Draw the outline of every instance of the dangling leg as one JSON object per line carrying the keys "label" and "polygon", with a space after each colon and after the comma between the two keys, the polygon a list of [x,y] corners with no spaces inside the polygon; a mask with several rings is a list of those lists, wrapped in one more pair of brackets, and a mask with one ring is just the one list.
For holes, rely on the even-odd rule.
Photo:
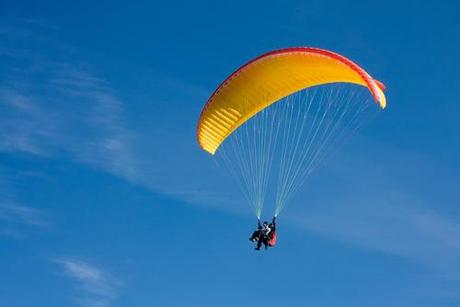
{"label": "dangling leg", "polygon": [[257,231],[254,231],[252,235],[249,239],[249,240],[253,242],[257,240],[260,235],[260,231],[256,230]]}
{"label": "dangling leg", "polygon": [[263,243],[263,238],[259,236],[258,240],[257,241],[257,247],[254,249],[259,250],[261,249],[262,241]]}

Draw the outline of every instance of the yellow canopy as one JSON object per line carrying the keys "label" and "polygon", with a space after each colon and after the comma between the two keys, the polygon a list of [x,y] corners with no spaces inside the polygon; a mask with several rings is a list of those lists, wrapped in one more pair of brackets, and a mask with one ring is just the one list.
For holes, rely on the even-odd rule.
{"label": "yellow canopy", "polygon": [[385,108],[386,104],[385,96],[382,91],[384,88],[383,84],[373,79],[359,66],[341,55],[329,51],[316,48],[300,47],[277,50],[259,56],[238,69],[227,78],[216,90],[209,99],[201,113],[197,129],[198,142],[203,149],[213,155],[219,146],[231,133],[257,113],[275,102],[289,95],[306,88],[314,86],[332,83],[352,83],[367,87],[381,108]]}

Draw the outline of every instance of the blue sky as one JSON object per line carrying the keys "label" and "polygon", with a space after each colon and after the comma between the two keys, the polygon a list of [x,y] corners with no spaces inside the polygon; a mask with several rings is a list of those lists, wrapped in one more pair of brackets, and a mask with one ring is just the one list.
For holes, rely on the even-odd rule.
{"label": "blue sky", "polygon": [[[319,306],[459,306],[460,299],[459,114],[460,7],[451,1],[214,1],[115,3],[111,1],[3,1],[0,9],[0,305],[12,307],[35,306]],[[288,46],[314,46],[336,51],[360,63],[369,73],[386,84],[389,107],[311,177],[295,200],[279,219],[279,245],[267,253],[255,253],[247,240],[255,221],[235,186],[195,143],[195,124],[202,106],[217,85],[236,67],[265,51]]]}

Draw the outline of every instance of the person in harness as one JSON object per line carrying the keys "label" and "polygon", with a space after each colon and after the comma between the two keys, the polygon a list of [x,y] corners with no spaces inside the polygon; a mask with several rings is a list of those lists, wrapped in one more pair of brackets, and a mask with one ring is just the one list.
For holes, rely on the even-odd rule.
{"label": "person in harness", "polygon": [[276,217],[277,216],[273,217],[272,221],[269,225],[269,227],[271,230],[269,234],[268,243],[269,246],[271,247],[276,245]]}
{"label": "person in harness", "polygon": [[249,239],[252,242],[258,242],[261,236],[262,232],[261,232],[263,228],[260,222],[260,220],[259,218],[257,228],[253,233]]}
{"label": "person in harness", "polygon": [[255,230],[250,238],[249,238],[251,242],[257,242],[256,250],[260,250],[262,245],[263,244],[266,250],[269,246],[274,246],[276,242],[276,217],[274,217],[272,221],[272,223],[268,224],[269,223],[265,221],[261,226],[260,219],[258,222],[257,230]]}

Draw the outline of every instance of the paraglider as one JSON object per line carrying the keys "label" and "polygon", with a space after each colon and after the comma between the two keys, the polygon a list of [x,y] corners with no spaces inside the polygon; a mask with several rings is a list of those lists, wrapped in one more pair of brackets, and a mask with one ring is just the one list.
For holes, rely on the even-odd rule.
{"label": "paraglider", "polygon": [[[274,212],[273,227],[276,218],[315,167],[322,161],[330,149],[360,126],[362,117],[374,105],[381,109],[385,109],[386,101],[384,93],[384,85],[370,76],[365,70],[350,60],[336,53],[322,49],[306,47],[297,47],[271,51],[253,59],[236,70],[220,84],[208,100],[201,113],[197,127],[197,137],[200,147],[219,161],[236,180],[259,221],[267,197],[273,196],[274,200]],[[276,243],[276,231],[267,226],[267,235],[263,237],[263,225],[258,231],[257,242],[266,246]],[[277,186],[272,194],[268,188],[270,184]],[[372,99],[376,104],[369,103]],[[273,230],[273,236],[268,235]]]}
{"label": "paraglider", "polygon": [[272,221],[269,225],[266,220],[261,226],[260,220],[258,220],[258,224],[257,228],[249,239],[252,242],[257,242],[256,250],[260,250],[263,243],[266,250],[276,244],[276,217],[273,217]]}

